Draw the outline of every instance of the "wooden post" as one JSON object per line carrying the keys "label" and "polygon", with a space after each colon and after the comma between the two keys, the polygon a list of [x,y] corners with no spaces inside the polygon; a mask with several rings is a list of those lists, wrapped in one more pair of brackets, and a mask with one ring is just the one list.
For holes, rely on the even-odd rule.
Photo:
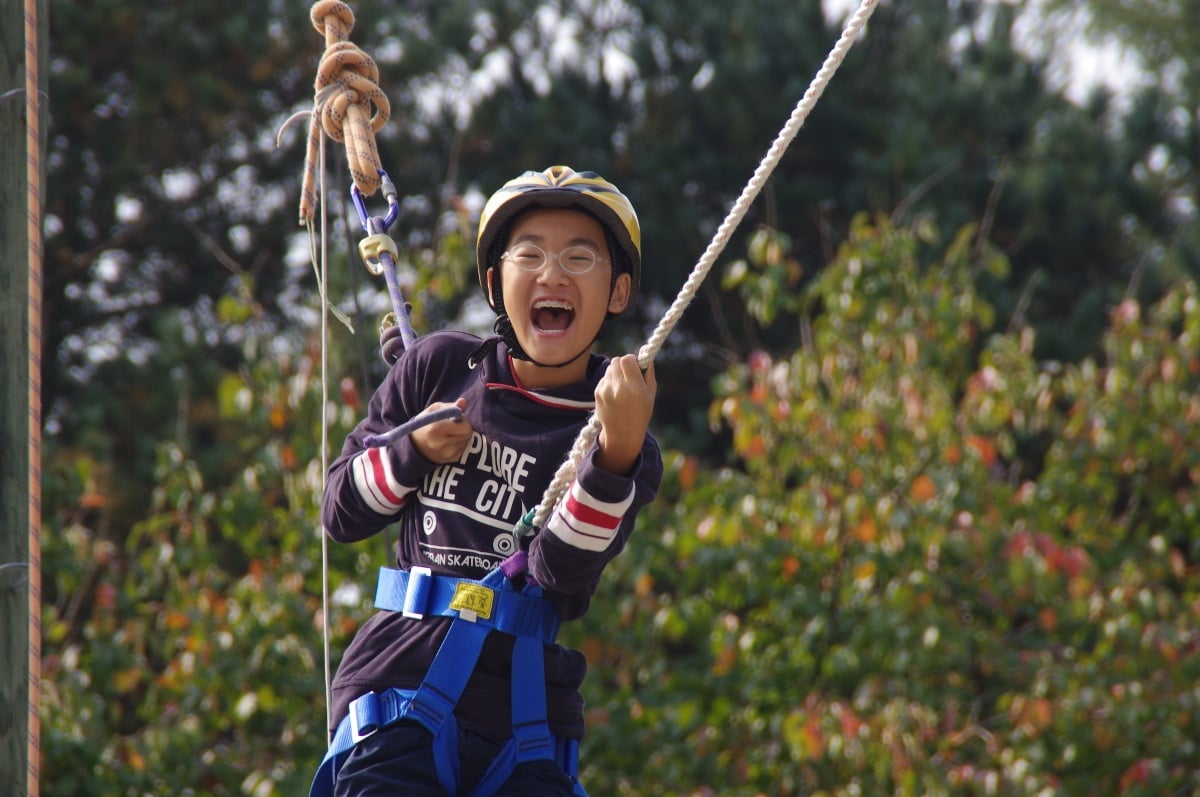
{"label": "wooden post", "polygon": [[0,9],[0,793],[36,797],[39,788],[40,580],[40,430],[41,181],[40,143],[45,140],[46,107],[38,100],[44,95],[46,42],[48,35],[46,0],[9,0]]}

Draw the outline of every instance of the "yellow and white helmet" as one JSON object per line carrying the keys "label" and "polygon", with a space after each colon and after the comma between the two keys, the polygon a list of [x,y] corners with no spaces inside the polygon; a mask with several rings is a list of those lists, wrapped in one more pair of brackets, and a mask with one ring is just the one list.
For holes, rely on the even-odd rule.
{"label": "yellow and white helmet", "polygon": [[[614,185],[591,171],[577,172],[567,166],[557,165],[542,171],[528,171],[506,183],[489,198],[480,217],[476,248],[477,273],[480,285],[488,297],[487,270],[495,266],[506,242],[502,237],[510,223],[521,211],[534,207],[582,209],[596,218],[606,230],[613,253],[614,275],[622,272],[631,274],[631,296],[636,295],[641,276],[641,234],[636,212],[627,197]],[[492,309],[500,313],[504,309],[493,304]]]}

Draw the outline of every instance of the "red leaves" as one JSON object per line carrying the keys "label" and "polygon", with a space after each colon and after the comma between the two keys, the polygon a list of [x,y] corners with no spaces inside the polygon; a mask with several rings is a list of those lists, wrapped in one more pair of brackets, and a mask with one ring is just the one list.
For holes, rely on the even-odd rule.
{"label": "red leaves", "polygon": [[1048,534],[1021,530],[1012,537],[1004,548],[1004,556],[1009,559],[1024,557],[1036,557],[1043,561],[1050,572],[1063,573],[1069,579],[1075,579],[1083,575],[1092,563],[1085,549],[1080,547],[1061,544]]}

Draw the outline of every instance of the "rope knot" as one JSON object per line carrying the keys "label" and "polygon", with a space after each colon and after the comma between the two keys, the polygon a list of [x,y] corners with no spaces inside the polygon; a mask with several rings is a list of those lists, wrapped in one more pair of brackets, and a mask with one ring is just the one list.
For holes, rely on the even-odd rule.
{"label": "rope knot", "polygon": [[329,42],[331,37],[335,41],[347,39],[355,23],[355,16],[351,7],[340,0],[320,0],[313,5],[310,13],[310,18],[315,29]]}
{"label": "rope knot", "polygon": [[300,206],[301,222],[314,218],[316,202],[316,174],[319,164],[320,135],[324,134],[346,147],[349,171],[355,185],[364,196],[371,196],[380,186],[382,168],[374,136],[389,120],[391,111],[388,99],[378,85],[379,70],[374,60],[348,39],[355,21],[352,9],[340,0],[320,0],[313,5],[310,16],[315,29],[325,38],[326,49],[320,61],[314,85],[314,110],[310,120],[305,169]]}

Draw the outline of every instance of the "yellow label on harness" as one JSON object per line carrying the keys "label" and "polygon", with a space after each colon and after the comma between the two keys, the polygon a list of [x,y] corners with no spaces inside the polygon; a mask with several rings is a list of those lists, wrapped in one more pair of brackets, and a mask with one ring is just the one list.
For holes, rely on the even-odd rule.
{"label": "yellow label on harness", "polygon": [[470,612],[484,619],[490,619],[493,609],[494,594],[491,589],[477,584],[459,583],[456,587],[455,593],[450,603],[451,608],[463,613]]}

